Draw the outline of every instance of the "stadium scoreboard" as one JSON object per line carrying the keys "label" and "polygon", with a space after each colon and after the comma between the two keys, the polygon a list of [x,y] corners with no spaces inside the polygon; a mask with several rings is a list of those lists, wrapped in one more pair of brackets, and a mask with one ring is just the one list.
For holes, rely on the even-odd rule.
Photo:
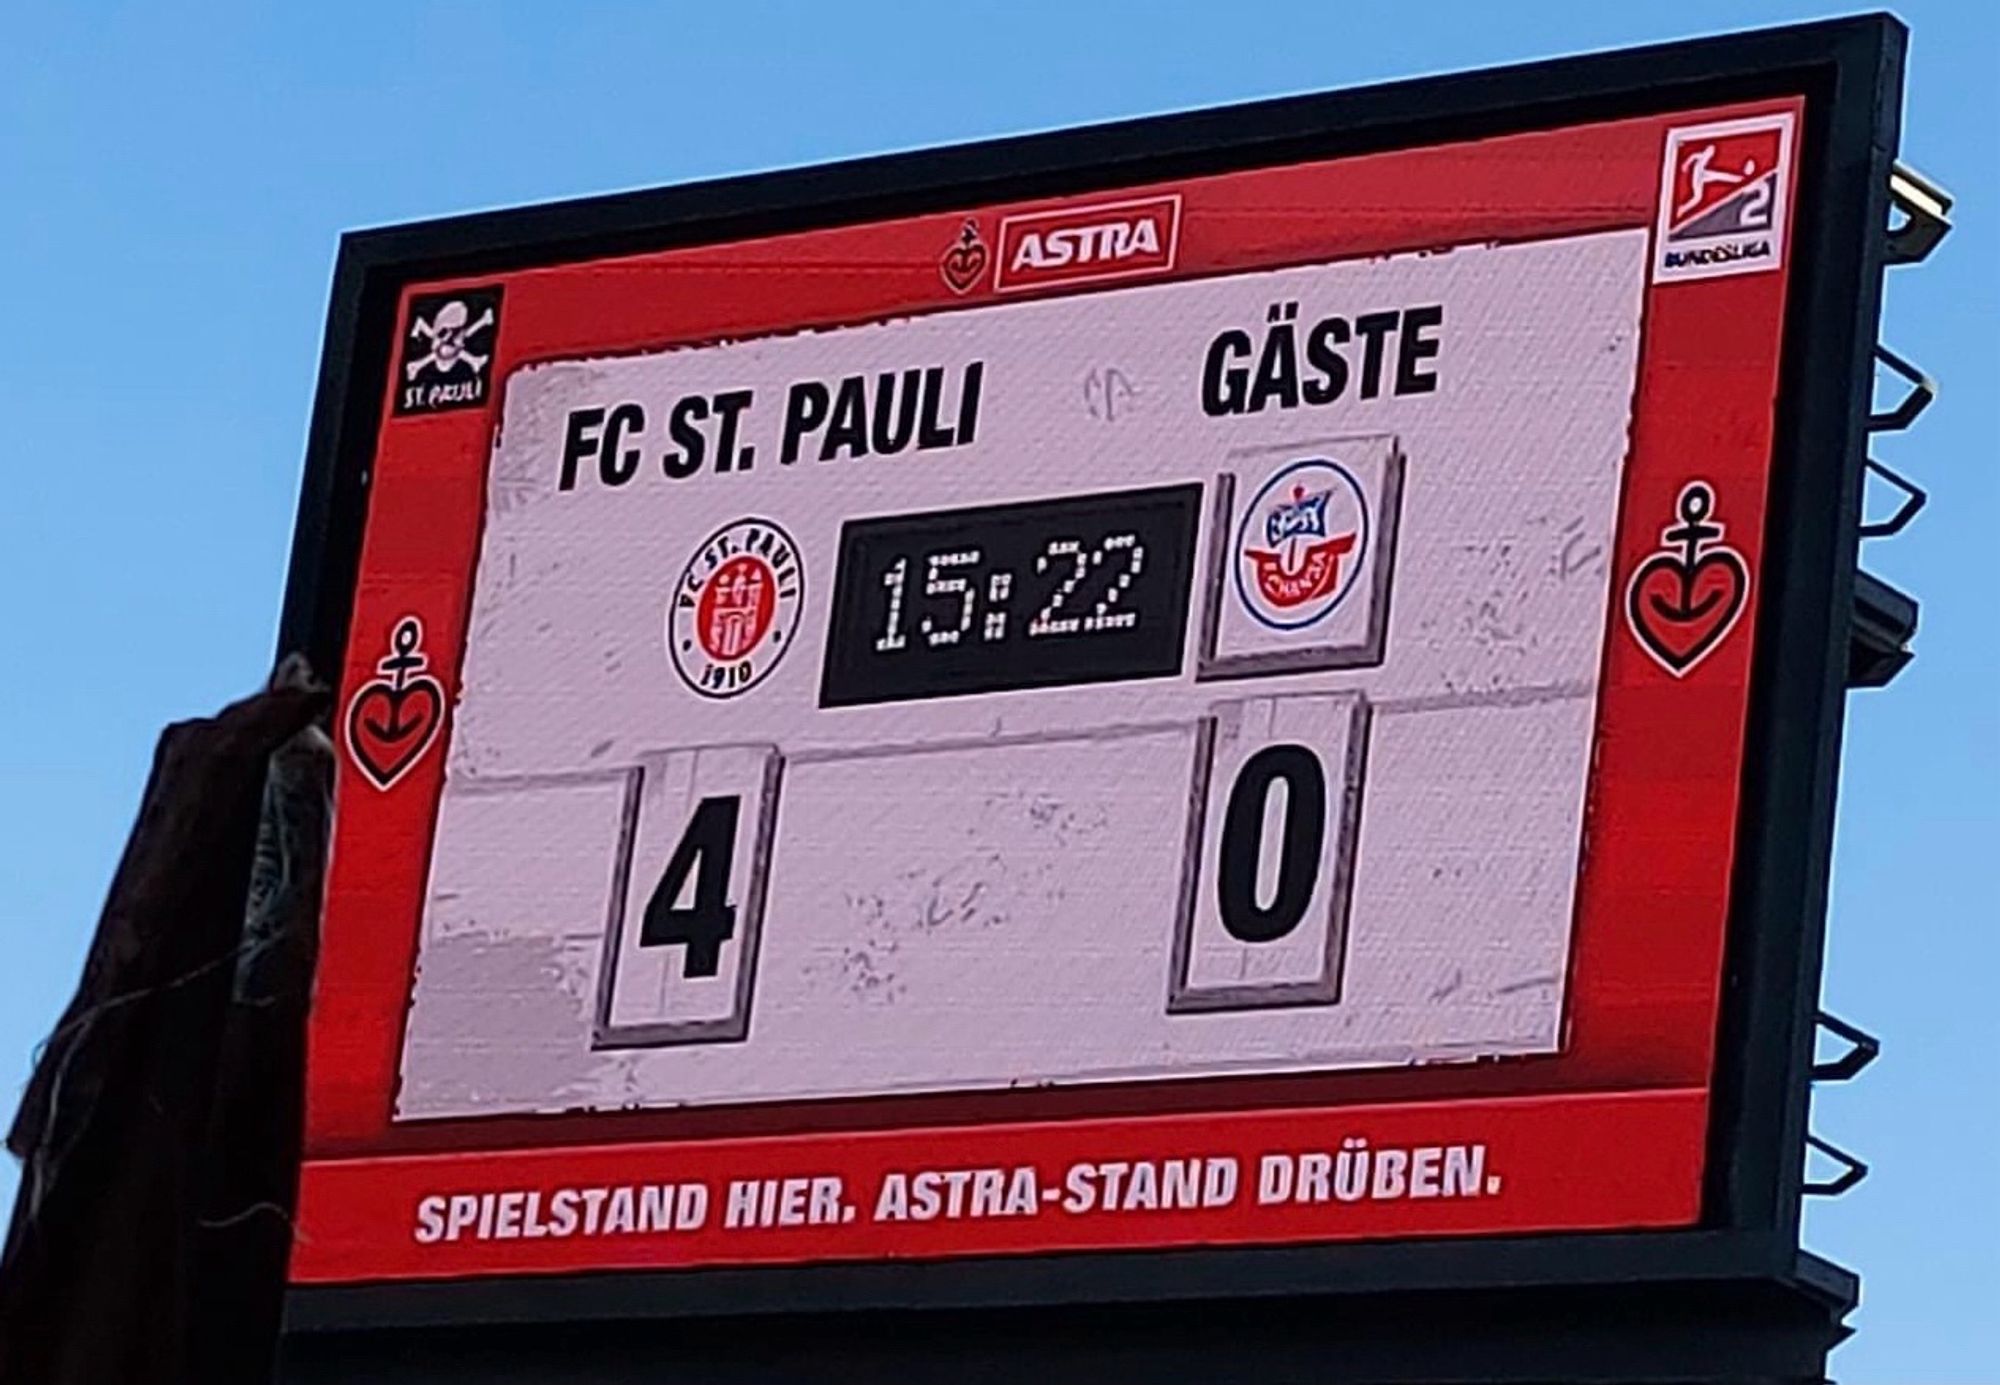
{"label": "stadium scoreboard", "polygon": [[339,674],[337,817],[311,1044],[297,1283],[305,1289],[628,1272],[765,1266],[795,1288],[842,1265],[1294,1245],[1364,1268],[1384,1240],[1440,1247],[1618,1231],[1674,1235],[1781,1223],[1785,1176],[1756,1173],[1799,1080],[1783,966],[1810,967],[1812,830],[1774,846],[1756,815],[1816,771],[1781,745],[1776,709],[1820,706],[1842,618],[1805,584],[1852,524],[1812,487],[1852,485],[1851,447],[1804,465],[1805,360],[1860,330],[1830,306],[1848,224],[1823,202],[1840,139],[1824,89],[1791,70],[1656,89],[1583,63],[1542,102],[1497,109],[1438,88],[1432,125],[1258,108],[798,175],[368,234],[344,258],[287,629]]}

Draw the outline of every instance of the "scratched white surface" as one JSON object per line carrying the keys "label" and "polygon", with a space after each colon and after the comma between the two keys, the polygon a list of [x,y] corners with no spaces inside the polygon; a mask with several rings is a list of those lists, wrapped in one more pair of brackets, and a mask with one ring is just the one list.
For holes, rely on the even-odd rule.
{"label": "scratched white surface", "polygon": [[[1606,559],[1628,437],[1646,237],[1638,231],[1248,274],[634,357],[527,367],[508,380],[405,1047],[397,1112],[404,1118],[745,1101],[1398,1064],[1547,1051],[1559,1045],[1585,774],[1608,599]],[[1195,684],[1207,512],[1182,675],[1174,678],[821,711],[816,702],[838,530],[843,519],[1216,477],[1242,449],[1387,433],[1408,457],[1383,665]],[[1373,711],[1340,1001],[1325,1005],[1168,1015],[1166,1001],[1198,720],[1226,701],[1358,690]],[[626,770],[677,749],[770,743],[786,756],[746,1040],[630,1049],[591,1048]],[[1294,300],[1300,321],[1436,302],[1445,306],[1437,392],[1211,421],[1199,411],[1200,362],[1211,337],[1232,326],[1261,338],[1267,304]],[[680,683],[661,640],[667,593],[703,535],[749,514],[777,520],[799,544],[808,577],[797,644],[769,678],[741,698],[707,702]],[[777,434],[791,381],[985,360],[978,442],[960,450],[780,466]],[[570,408],[638,399],[656,422],[681,394],[748,387],[758,391],[740,439],[757,449],[751,471],[672,482],[648,467],[627,487],[555,490],[563,423]],[[1114,421],[1092,416],[1082,382],[1113,365],[1135,386]],[[641,821],[633,879],[657,877],[678,830]],[[671,1018],[672,988],[651,977],[618,993],[622,1023],[645,993]]]}

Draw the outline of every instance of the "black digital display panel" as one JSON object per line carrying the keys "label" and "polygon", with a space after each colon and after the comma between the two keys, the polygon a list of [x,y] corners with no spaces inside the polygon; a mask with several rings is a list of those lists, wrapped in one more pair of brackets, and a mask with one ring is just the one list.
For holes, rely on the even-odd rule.
{"label": "black digital display panel", "polygon": [[819,704],[835,707],[1008,690],[1168,676],[1181,671],[1203,486],[1193,483],[1056,499],[848,521],[843,524]]}

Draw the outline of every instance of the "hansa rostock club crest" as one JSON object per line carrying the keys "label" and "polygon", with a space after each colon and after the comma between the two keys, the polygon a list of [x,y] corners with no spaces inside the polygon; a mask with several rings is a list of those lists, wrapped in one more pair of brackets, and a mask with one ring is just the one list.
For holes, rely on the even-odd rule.
{"label": "hansa rostock club crest", "polygon": [[772,672],[793,643],[803,594],[803,568],[796,544],[782,528],[766,520],[751,518],[732,522],[704,540],[684,570],[669,603],[666,640],[674,666],[691,688],[705,697],[726,698],[749,690]]}
{"label": "hansa rostock club crest", "polygon": [[1352,588],[1364,560],[1367,542],[1367,506],[1359,484],[1346,468],[1327,458],[1309,458],[1285,467],[1269,479],[1246,508],[1236,544],[1236,585],[1241,601],[1256,621],[1276,629],[1299,629],[1322,620],[1338,606]]}

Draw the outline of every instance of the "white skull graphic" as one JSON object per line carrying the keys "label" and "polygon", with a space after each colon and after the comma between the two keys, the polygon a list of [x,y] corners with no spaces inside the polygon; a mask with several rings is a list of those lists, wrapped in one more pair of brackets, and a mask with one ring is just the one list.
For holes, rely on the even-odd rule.
{"label": "white skull graphic", "polygon": [[428,321],[420,316],[415,319],[411,331],[411,337],[428,341],[431,349],[428,354],[406,364],[406,378],[412,381],[427,370],[440,375],[451,373],[462,361],[476,372],[485,368],[491,355],[473,352],[467,347],[468,339],[492,325],[494,318],[491,308],[484,309],[476,320],[472,319],[469,308],[462,300],[453,299],[442,304]]}

